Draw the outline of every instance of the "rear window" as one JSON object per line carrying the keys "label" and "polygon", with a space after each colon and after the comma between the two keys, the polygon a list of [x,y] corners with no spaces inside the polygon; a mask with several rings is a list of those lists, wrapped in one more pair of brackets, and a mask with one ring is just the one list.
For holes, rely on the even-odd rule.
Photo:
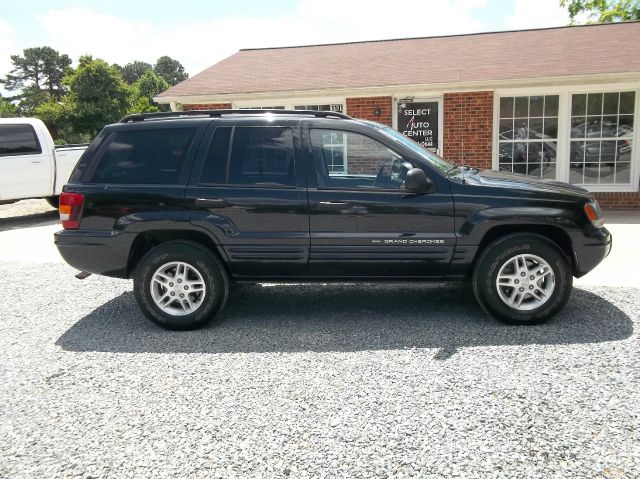
{"label": "rear window", "polygon": [[138,184],[174,184],[178,181],[183,164],[196,132],[196,128],[171,128],[169,129],[134,130],[119,131],[111,135],[108,139],[91,181],[95,183]]}
{"label": "rear window", "polygon": [[19,155],[40,154],[42,150],[37,138],[34,128],[30,125],[22,124],[4,124],[0,126],[0,156],[12,156]]}

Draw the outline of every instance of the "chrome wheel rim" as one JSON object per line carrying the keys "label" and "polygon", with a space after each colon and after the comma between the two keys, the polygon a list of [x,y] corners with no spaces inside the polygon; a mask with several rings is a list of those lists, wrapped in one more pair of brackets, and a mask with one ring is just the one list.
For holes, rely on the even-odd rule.
{"label": "chrome wheel rim", "polygon": [[184,316],[192,313],[202,306],[207,293],[204,279],[198,270],[186,262],[169,262],[159,267],[152,276],[150,287],[151,296],[157,307],[167,314],[174,316]]}
{"label": "chrome wheel rim", "polygon": [[496,286],[499,297],[509,307],[519,311],[530,311],[538,308],[549,300],[555,288],[555,276],[552,268],[546,261],[538,256],[529,254],[521,254],[511,258],[504,263],[498,272],[496,279]]}

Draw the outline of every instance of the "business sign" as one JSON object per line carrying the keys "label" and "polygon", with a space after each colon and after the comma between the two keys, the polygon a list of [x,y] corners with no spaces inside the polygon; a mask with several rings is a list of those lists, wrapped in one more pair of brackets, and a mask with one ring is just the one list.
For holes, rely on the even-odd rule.
{"label": "business sign", "polygon": [[435,151],[439,147],[438,142],[438,101],[431,102],[413,102],[399,103],[398,108],[398,131],[408,137],[420,144],[424,147]]}

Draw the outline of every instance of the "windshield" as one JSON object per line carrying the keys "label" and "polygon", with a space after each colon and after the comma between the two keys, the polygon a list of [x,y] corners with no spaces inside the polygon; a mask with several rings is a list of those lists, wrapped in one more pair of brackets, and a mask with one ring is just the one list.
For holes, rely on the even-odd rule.
{"label": "windshield", "polygon": [[391,128],[375,124],[374,124],[379,130],[381,132],[386,136],[399,143],[400,143],[409,148],[430,164],[443,173],[446,174],[453,169],[455,165],[446,161],[437,155],[425,149],[417,143]]}

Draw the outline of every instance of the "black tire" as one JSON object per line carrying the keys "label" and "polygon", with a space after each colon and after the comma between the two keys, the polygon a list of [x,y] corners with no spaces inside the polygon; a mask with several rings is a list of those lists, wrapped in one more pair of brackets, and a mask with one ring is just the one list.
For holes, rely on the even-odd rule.
{"label": "black tire", "polygon": [[[171,241],[160,245],[150,250],[137,265],[134,276],[134,293],[139,306],[146,317],[154,323],[166,329],[173,330],[190,330],[199,328],[210,322],[223,308],[226,303],[229,292],[229,281],[225,268],[218,258],[209,250],[198,243],[185,241]],[[160,308],[154,300],[151,291],[151,282],[154,275],[159,268],[171,262],[180,262],[188,264],[200,274],[205,285],[206,293],[202,302],[194,312],[180,316],[173,315]]]}
{"label": "black tire", "polygon": [[[490,244],[482,251],[474,269],[472,282],[475,295],[480,305],[490,314],[502,322],[518,325],[529,325],[540,324],[547,321],[555,314],[566,305],[571,293],[573,276],[571,269],[564,253],[555,243],[540,235],[534,234],[511,234],[497,239]],[[501,268],[510,260],[521,254],[536,256],[545,261],[552,269],[555,281],[555,286],[544,303],[535,308],[536,298],[527,291],[531,283],[535,285],[537,280],[530,283],[525,277],[526,285],[525,293],[517,293],[523,297],[522,301],[530,304],[533,309],[527,310],[517,309],[509,305],[501,298],[496,281]],[[508,285],[501,288],[503,297],[513,291]],[[540,284],[546,284],[544,278]]]}
{"label": "black tire", "polygon": [[45,199],[50,206],[56,209],[60,208],[59,207],[59,196],[52,196],[54,197],[49,197],[45,198]]}

